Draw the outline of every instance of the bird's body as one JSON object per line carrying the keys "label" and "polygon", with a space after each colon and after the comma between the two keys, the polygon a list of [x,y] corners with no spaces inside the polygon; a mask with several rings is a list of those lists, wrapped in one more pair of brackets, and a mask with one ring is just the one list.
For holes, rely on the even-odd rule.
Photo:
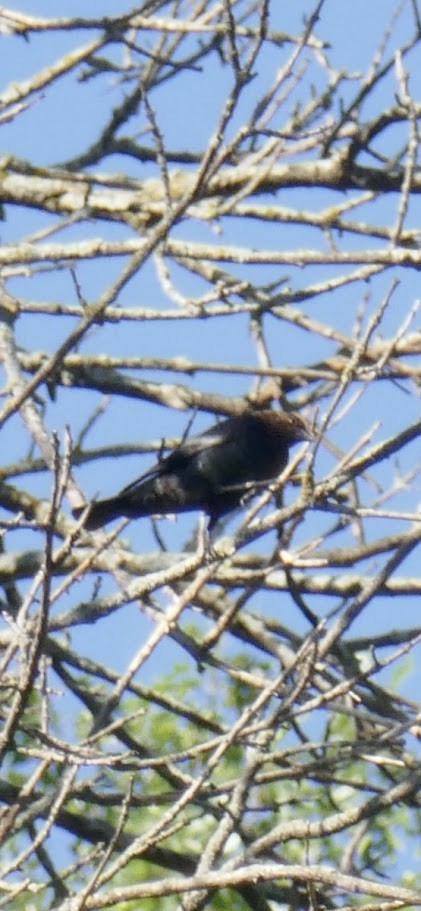
{"label": "bird's body", "polygon": [[[151,469],[111,498],[92,503],[85,522],[86,529],[95,529],[120,516],[132,518],[198,510],[202,510],[210,516],[210,527],[224,514],[240,505],[244,496],[278,475],[287,464],[289,447],[300,440],[310,439],[311,435],[305,421],[297,414],[266,410],[258,412],[247,412],[214,425],[203,433],[187,439]],[[79,507],[73,512],[78,517],[84,509]]]}

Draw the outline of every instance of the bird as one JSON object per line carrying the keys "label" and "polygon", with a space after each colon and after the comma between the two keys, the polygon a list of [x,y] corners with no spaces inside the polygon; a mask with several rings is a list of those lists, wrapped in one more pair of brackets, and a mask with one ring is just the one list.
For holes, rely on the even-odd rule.
{"label": "bird", "polygon": [[[90,504],[83,526],[88,530],[98,529],[118,517],[136,518],[150,516],[159,516],[201,510],[209,516],[208,529],[209,533],[220,518],[237,507],[276,477],[287,465],[290,447],[297,442],[312,439],[312,434],[306,420],[297,413],[267,409],[259,411],[247,411],[215,424],[200,434],[186,438],[172,451],[134,481],[110,498],[94,501]],[[73,510],[74,517],[79,518],[87,507],[79,506]]]}

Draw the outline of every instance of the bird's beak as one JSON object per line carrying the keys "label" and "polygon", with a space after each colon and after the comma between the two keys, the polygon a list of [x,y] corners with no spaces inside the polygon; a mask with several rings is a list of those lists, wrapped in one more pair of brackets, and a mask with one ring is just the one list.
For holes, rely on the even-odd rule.
{"label": "bird's beak", "polygon": [[297,441],[306,441],[310,442],[314,440],[314,433],[310,428],[308,424],[302,424],[304,425],[296,428],[296,437]]}

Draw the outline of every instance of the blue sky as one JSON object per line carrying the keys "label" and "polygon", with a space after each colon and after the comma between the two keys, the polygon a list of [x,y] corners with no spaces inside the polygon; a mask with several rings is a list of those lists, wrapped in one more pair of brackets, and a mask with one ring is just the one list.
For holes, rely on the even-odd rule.
{"label": "blue sky", "polygon": [[[59,162],[80,153],[94,139],[106,121],[111,106],[121,97],[121,89],[111,77],[80,84],[75,77],[78,71],[35,98],[28,111],[2,128],[2,150],[23,158],[28,157],[40,166]],[[141,327],[125,323],[91,331],[81,350],[113,354],[180,355],[203,361],[255,364],[255,353],[246,318],[240,316],[228,324],[225,318],[205,322],[143,323]],[[214,56],[202,76],[192,73],[153,93],[151,99],[168,148],[200,150],[214,130],[230,76]],[[342,86],[343,104],[353,96],[361,74],[366,73],[396,4],[387,2],[341,4],[326,2],[315,34],[330,42],[329,59],[336,68],[350,68],[354,78]],[[178,436],[187,425],[189,414],[120,398],[112,402],[106,417],[98,422],[89,439],[90,444]],[[332,434],[332,439],[346,449],[378,417],[384,424],[377,438],[396,432],[416,417],[413,397],[388,382],[386,397],[378,396],[374,387],[367,387],[358,408]],[[27,40],[3,36],[0,74],[1,86],[27,78],[82,42],[91,41],[92,33],[53,33]],[[267,335],[272,364],[293,365],[316,362],[335,350],[327,340],[272,320]],[[275,236],[271,227],[232,220],[223,224],[222,242],[263,247],[315,246],[316,234],[311,228],[281,226]],[[357,311],[368,289],[352,284],[334,297],[325,294],[311,302],[310,316],[351,334]],[[12,279],[8,287],[30,300],[76,302],[75,288],[67,271],[60,270]],[[73,324],[72,319],[52,321],[37,314],[24,316],[17,324],[17,341],[24,347],[53,351]],[[47,424],[61,432],[68,421],[75,436],[99,400],[97,395],[89,392],[79,396],[61,389],[55,405],[49,404]],[[173,307],[161,288],[153,263],[148,263],[120,295],[123,306]],[[121,260],[104,259],[79,265],[78,276],[85,299],[93,301],[119,272]],[[382,334],[393,335],[417,292],[414,272],[395,270],[400,281],[382,325]],[[6,220],[1,226],[2,243],[9,243],[47,225],[49,218],[44,213],[8,207]],[[174,375],[171,380],[190,383],[195,388],[238,395],[250,391],[251,378],[199,373],[191,379]],[[76,471],[87,496],[110,493],[116,488],[115,467],[107,462]],[[251,82],[239,107],[243,115],[264,86],[269,86],[285,51],[272,48],[263,54],[257,79]],[[238,267],[236,271],[261,285],[284,276],[296,288],[304,281],[300,269],[269,267]],[[65,229],[59,236],[67,241],[98,236],[110,239],[128,235],[126,229],[104,222]],[[272,27],[299,32],[302,16],[313,8],[307,3],[290,6],[272,4]],[[329,191],[317,191],[287,190],[277,202],[318,209],[339,198]],[[125,172],[142,179],[153,174],[153,167],[115,156],[103,161],[100,170]],[[385,56],[410,37],[412,25],[410,4],[405,4],[394,25]],[[191,221],[176,228],[172,236],[215,243],[215,233],[209,224]],[[8,461],[22,453],[27,440],[16,417],[6,436]],[[378,109],[394,103],[395,79],[393,72],[382,81],[373,96]],[[368,315],[391,286],[392,274],[384,273],[368,292],[366,307]],[[132,479],[150,460],[129,458],[119,463],[117,487]],[[393,223],[399,198],[394,193],[376,203],[380,220]],[[57,16],[56,3],[25,3],[25,11],[36,16]],[[134,523],[127,532],[135,547],[152,540],[144,523]],[[181,290],[196,293],[200,285],[174,267],[172,275]],[[62,3],[59,15],[86,15],[86,3]],[[421,74],[409,55],[410,83],[415,98],[420,91]],[[175,525],[165,523],[165,534],[172,547],[179,541],[184,520]],[[318,281],[330,270],[308,266],[304,282]],[[405,223],[410,227],[419,224],[419,202],[416,198]],[[38,476],[28,480],[35,491],[48,491],[49,478]],[[100,13],[115,14],[126,9],[124,3],[104,3]],[[314,86],[322,78],[311,57],[305,58]],[[145,124],[142,118],[133,120],[124,131],[143,132]],[[412,452],[400,453],[400,470],[409,467]],[[193,429],[199,430],[211,420],[205,415],[196,417]],[[141,377],[158,382],[169,375],[152,372]],[[321,450],[320,471],[332,458]],[[396,467],[384,464],[385,481]],[[406,509],[412,505],[413,492],[408,492]],[[391,135],[391,152],[399,140]],[[370,99],[366,116],[370,117]]]}
{"label": "blue sky", "polygon": [[[36,97],[27,112],[1,127],[2,153],[29,159],[41,167],[62,162],[82,152],[97,136],[121,96],[121,87],[109,76],[86,83],[77,82],[77,71]],[[254,366],[257,358],[245,315],[234,319],[153,321],[137,325],[128,322],[92,330],[81,351],[168,357],[180,355],[196,360]],[[190,73],[150,94],[167,149],[202,150],[213,132],[230,83],[230,73],[214,54],[202,74]],[[315,34],[330,42],[328,54],[332,67],[351,70],[353,76],[340,89],[343,106],[353,97],[393,15],[395,4],[386,0],[355,0],[351,3],[326,0]],[[399,282],[381,326],[382,336],[393,337],[420,289],[416,271],[396,269],[377,278],[370,286],[353,284],[333,295],[323,294],[308,305],[309,316],[350,335],[363,302],[368,319],[397,276]],[[116,396],[89,436],[89,446],[175,437],[184,431],[192,414]],[[378,419],[381,423],[375,439],[383,439],[416,420],[420,409],[414,391],[386,382],[379,388],[368,384],[356,406],[331,434],[331,439],[345,451]],[[94,626],[83,626],[72,634],[74,646],[122,671],[138,644],[151,625],[133,605]],[[54,33],[29,39],[1,36],[0,89],[25,79],[91,37],[91,33]],[[336,350],[332,342],[268,317],[263,321],[273,365],[295,366],[314,363]],[[272,226],[226,219],[220,226],[222,243],[278,249],[321,245],[321,235],[310,227],[282,227],[274,234]],[[107,460],[74,470],[86,497],[113,493],[150,464],[150,456],[120,459],[119,464]],[[31,301],[77,303],[76,291],[67,270],[40,271],[10,279],[9,290]],[[48,402],[46,425],[62,434],[69,423],[74,439],[101,399],[96,393],[59,390],[55,403]],[[401,625],[405,627],[419,623],[419,604],[408,598],[403,601],[377,598],[353,630],[353,635],[369,635]],[[72,317],[65,321],[26,314],[17,323],[17,340],[22,347],[52,352],[75,323]],[[150,370],[141,374],[142,380],[186,383],[196,389],[238,396],[249,392],[253,384],[251,377],[198,373],[191,377]],[[173,309],[151,260],[122,292],[121,306]],[[292,268],[239,266],[234,272],[260,285],[284,278],[295,289],[339,272],[333,267]],[[241,122],[290,50],[270,48],[262,54],[256,79],[247,87],[229,133]],[[93,302],[119,273],[121,260],[103,259],[78,265],[78,277],[85,300]],[[6,219],[0,226],[2,244],[11,243],[47,226],[50,219],[44,213],[7,206]],[[339,193],[287,189],[273,202],[317,210],[339,202]],[[94,237],[110,239],[130,236],[129,229],[103,222],[73,226],[56,236],[65,242]],[[271,27],[300,33],[302,17],[314,8],[310,3],[284,4],[272,2]],[[4,430],[2,462],[23,457],[29,442],[18,416]],[[360,114],[365,119],[395,103],[396,81],[394,71],[382,80]],[[141,180],[156,175],[155,167],[114,155],[97,166],[102,173],[121,172]],[[185,517],[176,522],[162,521],[159,528],[170,549],[179,550],[193,528],[195,517]],[[214,225],[193,218],[174,229],[173,237],[218,243]],[[413,33],[411,3],[403,3],[385,52],[386,58]],[[302,621],[288,598],[267,597],[262,610],[276,616],[281,607],[285,623],[303,629]],[[133,522],[124,534],[135,550],[152,550],[156,546],[147,522]],[[168,640],[142,671],[142,683],[158,679],[163,662],[180,656]],[[382,482],[387,485],[393,477],[410,469],[415,450],[412,446],[381,467]],[[394,193],[373,203],[372,217],[393,225],[400,199]],[[173,284],[185,293],[198,294],[202,285],[177,267],[172,268]],[[395,684],[415,699],[421,688],[420,670],[413,663],[408,678]],[[311,55],[303,54],[307,84],[321,90],[322,72]],[[412,53],[406,59],[413,97],[420,99],[421,68]],[[35,16],[57,16],[57,2],[25,2],[24,11]],[[51,480],[45,474],[17,480],[38,494],[48,496]],[[94,5],[60,2],[59,16],[89,15]],[[390,131],[383,151],[393,157],[405,138],[405,128]],[[411,202],[405,225],[418,228],[421,220],[419,196]],[[90,590],[82,585],[61,601],[60,609],[67,609]],[[415,508],[413,489],[400,491],[397,506],[410,510]],[[128,7],[120,0],[101,3],[101,14],[114,15]],[[320,476],[333,464],[331,454],[321,449],[315,468]],[[419,554],[414,554],[398,569],[401,574],[419,573]],[[146,122],[140,114],[122,132],[142,135]],[[391,522],[381,532],[379,520],[370,520],[369,535],[390,534]],[[33,534],[14,538],[14,546],[35,546]],[[198,415],[192,429],[199,430],[212,421],[208,415]],[[311,533],[323,527],[324,517],[313,515]],[[361,237],[346,242],[360,250]],[[350,217],[368,217],[362,208]],[[310,534],[306,527],[298,532],[305,540]],[[415,495],[419,503],[420,484],[416,481]],[[102,591],[106,592],[112,584],[106,580]],[[376,571],[374,562],[367,567],[369,573]]]}

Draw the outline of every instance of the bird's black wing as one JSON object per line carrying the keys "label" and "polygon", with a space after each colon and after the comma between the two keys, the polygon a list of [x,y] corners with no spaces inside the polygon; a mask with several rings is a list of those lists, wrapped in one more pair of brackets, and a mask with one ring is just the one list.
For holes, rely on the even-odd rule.
{"label": "bird's black wing", "polygon": [[177,448],[161,459],[152,467],[126,486],[119,492],[118,496],[131,493],[149,479],[180,471],[187,467],[190,462],[195,456],[208,450],[231,442],[232,438],[231,433],[227,433],[228,427],[233,421],[226,420],[202,433],[186,439]]}

